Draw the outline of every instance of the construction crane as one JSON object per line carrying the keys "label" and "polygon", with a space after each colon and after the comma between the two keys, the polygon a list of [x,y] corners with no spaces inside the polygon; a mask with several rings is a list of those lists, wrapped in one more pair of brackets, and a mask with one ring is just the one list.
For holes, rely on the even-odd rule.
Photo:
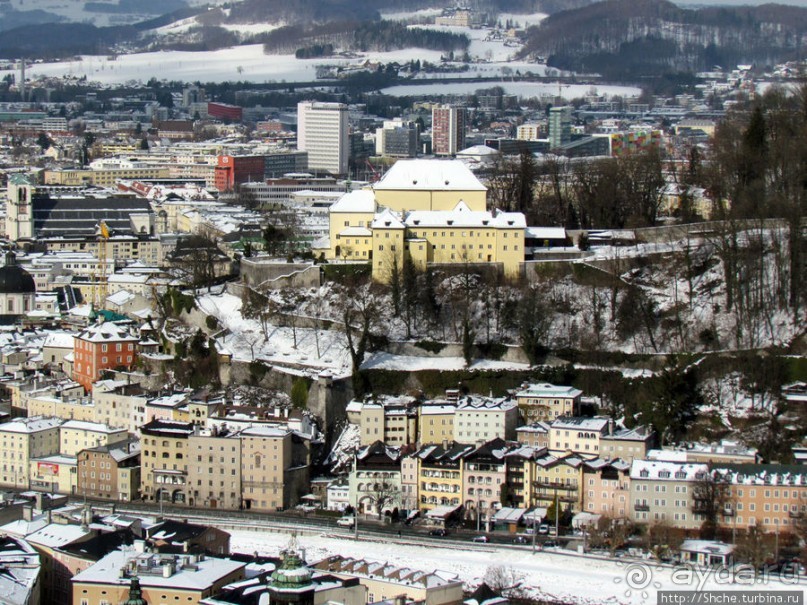
{"label": "construction crane", "polygon": [[98,239],[97,255],[98,261],[96,269],[93,273],[92,297],[92,301],[96,309],[104,308],[108,291],[107,258],[107,246],[110,232],[106,222],[102,220],[99,224],[97,233]]}

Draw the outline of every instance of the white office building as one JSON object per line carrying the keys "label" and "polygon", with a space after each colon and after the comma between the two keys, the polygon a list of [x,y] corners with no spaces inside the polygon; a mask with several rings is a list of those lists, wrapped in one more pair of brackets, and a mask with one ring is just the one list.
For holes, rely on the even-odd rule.
{"label": "white office building", "polygon": [[298,122],[297,145],[299,150],[308,152],[308,168],[312,171],[321,171],[333,174],[346,174],[348,170],[349,140],[348,135],[348,109],[345,104],[337,103],[301,102],[298,106]]}

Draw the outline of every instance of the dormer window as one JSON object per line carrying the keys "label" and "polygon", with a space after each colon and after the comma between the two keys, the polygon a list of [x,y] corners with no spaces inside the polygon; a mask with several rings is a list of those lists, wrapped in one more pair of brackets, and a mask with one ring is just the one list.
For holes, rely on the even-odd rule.
{"label": "dormer window", "polygon": [[645,469],[644,469],[640,471],[640,477],[645,478],[649,477],[649,471],[648,471]]}
{"label": "dormer window", "polygon": [[453,225],[454,221],[452,220],[447,220],[447,224],[450,226]]}

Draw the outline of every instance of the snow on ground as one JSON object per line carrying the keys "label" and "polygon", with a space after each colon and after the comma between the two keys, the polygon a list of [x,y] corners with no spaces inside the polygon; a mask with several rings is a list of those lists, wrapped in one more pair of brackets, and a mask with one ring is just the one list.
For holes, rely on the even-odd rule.
{"label": "snow on ground", "polygon": [[474,361],[471,366],[467,366],[463,357],[423,357],[396,355],[388,353],[375,353],[362,364],[362,369],[377,369],[403,371],[414,371],[429,370],[452,371],[467,369],[478,370],[528,370],[531,366],[521,363],[479,359]]}
{"label": "snow on ground", "polygon": [[412,27],[456,34],[465,34],[471,42],[468,52],[472,59],[492,61],[507,61],[523,46],[516,42],[507,42],[501,37],[494,37],[491,29],[477,29],[455,26],[416,25]]}
{"label": "snow on ground", "polygon": [[[364,539],[357,541],[344,537],[312,536],[298,536],[299,546],[305,549],[307,562],[314,563],[333,554],[388,563],[392,565],[429,571],[440,570],[454,573],[470,587],[478,585],[489,567],[504,566],[524,575],[524,584],[533,595],[586,605],[603,604],[656,604],[658,590],[749,590],[748,584],[743,584],[743,577],[728,573],[721,577],[715,570],[699,570],[698,574],[677,572],[674,580],[672,569],[659,567],[651,562],[616,561],[549,552],[530,553],[529,548],[497,547],[482,547],[438,546],[431,542],[428,546],[396,543],[391,549],[389,542]],[[255,553],[278,556],[280,550],[288,545],[289,534],[228,530],[231,534],[232,552]],[[767,579],[767,586],[756,585],[753,589],[790,590],[803,587]]]}
{"label": "snow on ground", "polygon": [[[557,84],[540,82],[508,82],[503,80],[498,82],[484,82],[452,83],[449,90],[453,94],[469,94],[481,88],[488,88],[494,86],[501,86],[507,94],[513,94],[521,98],[546,97],[556,97],[559,91]],[[638,96],[641,92],[640,88],[627,86],[576,84],[562,87],[560,95],[566,99],[580,98],[589,94],[593,89],[597,94],[609,96]],[[446,94],[446,84],[436,83],[425,83],[416,85],[399,85],[386,88],[380,91],[384,94],[399,96],[424,96]],[[482,65],[474,65],[472,69],[478,69],[481,75],[488,75],[487,69],[500,74],[501,68]],[[508,63],[513,72],[517,69],[513,63]],[[533,64],[523,64],[535,68],[543,67]],[[429,74],[439,79],[440,74]],[[443,77],[454,77],[454,74],[447,74]],[[474,77],[473,74],[466,77]]]}
{"label": "snow on ground", "polygon": [[416,49],[365,53],[354,59],[296,59],[294,55],[264,55],[262,44],[255,44],[204,52],[178,51],[165,51],[120,55],[112,61],[106,56],[85,55],[78,60],[32,65],[29,70],[30,77],[47,76],[56,77],[69,75],[107,84],[125,83],[131,81],[147,81],[153,77],[170,80],[211,82],[234,81],[265,82],[299,82],[316,80],[316,67],[323,64],[345,66],[356,65],[366,60],[386,62],[408,62],[414,57],[434,63],[439,62],[441,52]]}
{"label": "snow on ground", "polygon": [[206,314],[215,316],[225,328],[229,329],[229,334],[217,339],[217,343],[231,352],[234,359],[241,361],[250,361],[257,358],[270,364],[274,363],[291,367],[310,368],[313,373],[328,369],[338,376],[349,375],[351,366],[349,354],[343,333],[336,330],[318,330],[321,356],[317,354],[315,331],[311,329],[297,328],[297,347],[294,346],[294,329],[272,326],[268,326],[268,339],[265,339],[259,321],[245,318],[241,315],[242,300],[238,297],[226,294],[207,294],[196,299],[198,306]]}
{"label": "snow on ground", "polygon": [[497,17],[497,23],[501,23],[503,27],[506,25],[508,20],[517,28],[521,29],[540,24],[548,15],[543,13],[525,14],[499,13]]}
{"label": "snow on ground", "polygon": [[242,34],[256,34],[269,32],[285,26],[285,22],[280,22],[276,23],[253,23],[249,24],[243,23],[223,23],[219,26],[224,29]]}
{"label": "snow on ground", "polygon": [[381,11],[380,14],[383,20],[397,21],[418,20],[422,19],[433,18],[442,14],[442,9],[438,8],[428,8],[414,11],[392,12]]}

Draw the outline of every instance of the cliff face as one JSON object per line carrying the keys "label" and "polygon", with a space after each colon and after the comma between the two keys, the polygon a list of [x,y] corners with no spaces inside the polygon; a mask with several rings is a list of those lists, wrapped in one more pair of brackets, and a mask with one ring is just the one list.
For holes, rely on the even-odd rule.
{"label": "cliff face", "polygon": [[530,31],[525,53],[549,57],[550,64],[556,67],[578,71],[599,71],[605,75],[636,76],[657,74],[661,71],[688,71],[709,68],[716,64],[730,66],[740,63],[766,63],[785,60],[797,56],[807,41],[807,9],[780,5],[766,5],[759,7],[713,8],[697,10],[682,9],[664,0],[609,0],[589,6],[552,15]]}

